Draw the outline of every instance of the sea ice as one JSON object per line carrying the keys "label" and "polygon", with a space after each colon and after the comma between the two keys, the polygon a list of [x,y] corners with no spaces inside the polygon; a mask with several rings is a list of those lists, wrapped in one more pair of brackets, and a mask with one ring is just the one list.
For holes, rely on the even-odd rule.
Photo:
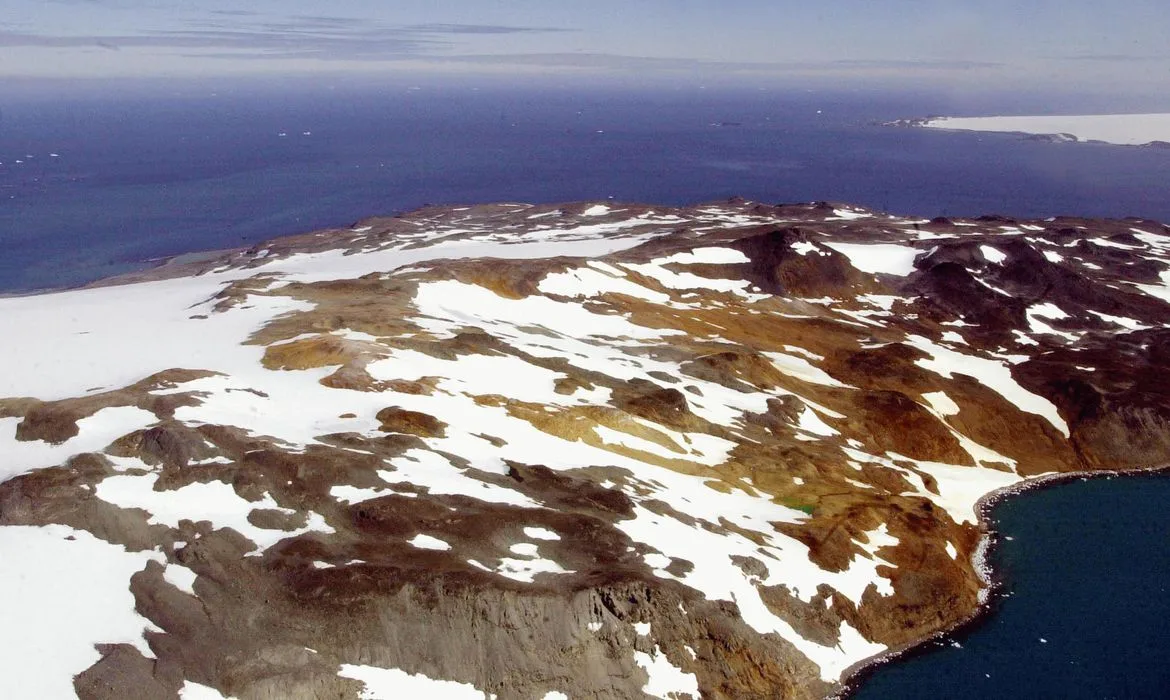
{"label": "sea ice", "polygon": [[1027,116],[947,117],[932,120],[925,126],[946,129],[999,132],[1016,132],[1041,135],[1070,134],[1081,140],[1094,140],[1123,145],[1141,145],[1156,141],[1170,141],[1170,114],[1162,113],[1145,114],[1124,114],[1057,116]]}

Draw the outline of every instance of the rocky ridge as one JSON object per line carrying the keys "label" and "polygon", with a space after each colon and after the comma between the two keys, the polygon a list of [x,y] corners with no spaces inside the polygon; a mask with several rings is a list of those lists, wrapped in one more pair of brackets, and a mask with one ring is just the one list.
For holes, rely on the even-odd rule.
{"label": "rocky ridge", "polygon": [[733,201],[684,209],[606,204],[434,208],[284,239],[110,286],[0,301],[0,362],[0,548],[3,615],[24,646],[6,657],[0,683],[10,697],[180,697],[817,698],[833,694],[857,663],[922,640],[971,616],[986,591],[972,560],[982,535],[974,504],[987,493],[1043,475],[1170,464],[1170,385],[1154,380],[1170,363],[1170,228],[1145,220],[908,219],[835,204],[775,206]]}

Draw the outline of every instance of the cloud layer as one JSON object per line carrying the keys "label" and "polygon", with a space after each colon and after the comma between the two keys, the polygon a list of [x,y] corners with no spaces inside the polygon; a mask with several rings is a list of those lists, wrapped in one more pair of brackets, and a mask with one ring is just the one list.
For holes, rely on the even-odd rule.
{"label": "cloud layer", "polygon": [[1125,85],[1144,94],[1170,71],[1164,38],[1170,31],[1170,16],[1161,0],[1120,0],[1106,8],[1086,0],[1070,0],[1055,14],[1001,0],[987,0],[977,6],[963,0],[892,0],[876,5],[837,0],[791,5],[758,0],[727,0],[719,5],[695,0],[593,0],[588,5],[560,0],[510,0],[506,3],[484,3],[479,0],[397,0],[389,4],[363,0],[332,0],[323,13],[319,0],[252,0],[243,8],[216,0],[14,0],[23,10],[0,17],[0,77],[201,76],[319,72],[431,72],[624,75],[639,80],[659,75],[688,76],[707,81],[724,76],[826,78],[841,75],[861,84],[871,78],[975,87]]}
{"label": "cloud layer", "polygon": [[146,49],[223,58],[244,59],[397,60],[441,55],[458,47],[457,37],[563,33],[571,30],[553,27],[437,23],[394,26],[348,17],[302,15],[278,20],[265,20],[255,12],[218,10],[202,21],[189,22],[184,29],[154,30],[120,34],[57,34],[6,29],[0,30],[0,48],[39,48],[72,49],[99,48],[110,50]]}

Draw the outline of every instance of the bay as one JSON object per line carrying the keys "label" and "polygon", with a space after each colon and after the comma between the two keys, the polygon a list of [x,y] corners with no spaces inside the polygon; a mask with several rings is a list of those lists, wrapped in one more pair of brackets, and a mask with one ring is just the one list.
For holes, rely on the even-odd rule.
{"label": "bay", "polygon": [[1170,666],[1165,662],[1170,645],[1170,524],[1165,508],[1170,499],[1170,479],[1160,474],[1079,480],[1015,494],[996,504],[990,515],[998,536],[989,558],[1001,586],[988,614],[967,627],[870,673],[851,697],[856,700],[977,699],[1013,697],[1083,699],[1164,698],[1170,683]]}

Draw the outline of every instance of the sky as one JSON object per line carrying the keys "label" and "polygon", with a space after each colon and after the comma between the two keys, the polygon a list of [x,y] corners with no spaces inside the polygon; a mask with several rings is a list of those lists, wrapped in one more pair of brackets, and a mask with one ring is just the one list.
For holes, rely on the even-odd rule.
{"label": "sky", "polygon": [[664,80],[803,81],[977,86],[1022,89],[1049,87],[1163,92],[1170,81],[1170,4],[1163,0],[932,0],[815,0],[798,3],[774,0],[253,0],[245,3],[216,0],[5,0],[0,19],[0,79],[213,77],[240,75],[364,74],[386,76],[492,75]]}

